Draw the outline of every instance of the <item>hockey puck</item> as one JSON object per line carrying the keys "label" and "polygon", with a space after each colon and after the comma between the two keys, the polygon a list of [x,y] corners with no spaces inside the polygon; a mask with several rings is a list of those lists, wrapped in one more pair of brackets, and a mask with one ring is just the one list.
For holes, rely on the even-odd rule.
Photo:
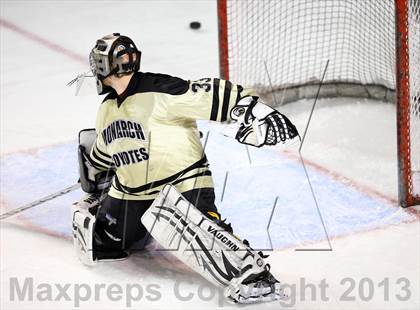
{"label": "hockey puck", "polygon": [[194,21],[190,23],[190,28],[196,30],[201,28],[201,23],[197,21]]}

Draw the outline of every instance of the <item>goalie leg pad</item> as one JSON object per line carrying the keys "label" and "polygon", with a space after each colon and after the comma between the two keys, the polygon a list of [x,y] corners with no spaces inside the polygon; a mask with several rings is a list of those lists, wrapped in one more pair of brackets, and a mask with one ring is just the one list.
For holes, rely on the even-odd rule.
{"label": "goalie leg pad", "polygon": [[95,195],[88,195],[87,198],[82,199],[73,205],[73,240],[74,248],[80,261],[87,266],[91,266],[95,265],[97,261],[113,261],[126,259],[129,255],[128,251],[120,249],[120,247],[112,248],[116,244],[120,245],[122,243],[114,240],[115,237],[103,228],[103,218],[97,216],[98,207],[100,210],[104,207],[99,205],[99,201],[94,199]]}
{"label": "goalie leg pad", "polygon": [[87,208],[81,207],[77,205],[73,205],[73,217],[72,221],[73,233],[73,242],[74,248],[80,261],[86,265],[91,266],[95,265],[93,246],[93,235],[95,224],[95,216],[92,215]]}
{"label": "goalie leg pad", "polygon": [[233,236],[226,232],[203,214],[199,211],[181,195],[178,192],[173,186],[166,185],[161,192],[152,205],[141,218],[143,224],[155,240],[164,248],[171,251],[175,256],[191,268],[203,276],[211,282],[221,287],[226,287],[232,279],[240,273],[240,267],[242,259],[247,253],[245,245]]}
{"label": "goalie leg pad", "polygon": [[[171,251],[181,261],[215,285],[225,289],[226,296],[237,302],[250,302],[261,301],[261,295],[278,294],[272,290],[281,289],[273,284],[279,282],[274,279],[271,286],[258,294],[251,289],[256,289],[255,285],[256,281],[252,281],[253,276],[260,276],[269,273],[261,253],[257,253],[246,244],[199,211],[195,206],[190,203],[171,185],[166,185],[162,190],[151,206],[142,217],[142,222],[154,239],[164,248]],[[243,288],[248,288],[244,293]]]}

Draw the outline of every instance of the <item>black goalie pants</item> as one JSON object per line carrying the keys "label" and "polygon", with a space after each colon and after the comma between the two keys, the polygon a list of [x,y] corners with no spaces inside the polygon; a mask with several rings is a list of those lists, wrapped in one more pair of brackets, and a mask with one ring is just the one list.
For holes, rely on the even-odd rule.
{"label": "black goalie pants", "polygon": [[[96,222],[94,234],[94,247],[97,259],[118,258],[127,250],[131,248],[135,250],[142,250],[149,237],[148,232],[141,222],[141,217],[152,204],[154,200],[122,200],[107,196],[102,203],[96,216]],[[184,197],[198,208],[204,214],[211,212],[218,214],[215,204],[215,196],[213,188],[203,188],[201,189],[196,189],[182,193]]]}

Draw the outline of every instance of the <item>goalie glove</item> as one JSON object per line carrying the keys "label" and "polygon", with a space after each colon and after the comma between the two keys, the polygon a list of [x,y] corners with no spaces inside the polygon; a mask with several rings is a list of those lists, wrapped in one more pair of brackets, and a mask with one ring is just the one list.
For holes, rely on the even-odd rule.
{"label": "goalie glove", "polygon": [[235,138],[241,143],[260,147],[264,145],[273,145],[286,142],[286,140],[292,139],[299,135],[298,131],[289,119],[284,115],[260,101],[258,97],[252,97],[248,96],[241,99],[234,108],[230,112],[232,120],[239,122],[240,126]]}

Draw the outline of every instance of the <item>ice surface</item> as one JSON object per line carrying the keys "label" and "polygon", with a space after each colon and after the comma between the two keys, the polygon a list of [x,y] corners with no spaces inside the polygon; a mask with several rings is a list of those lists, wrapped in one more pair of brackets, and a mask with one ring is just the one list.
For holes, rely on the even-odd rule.
{"label": "ice surface", "polygon": [[[222,134],[230,127],[200,121],[200,130],[210,133],[206,150],[216,182],[217,205],[232,224],[237,234],[250,240],[256,247],[277,249],[269,252],[273,273],[284,282],[299,285],[301,277],[317,285],[324,278],[331,285],[328,293],[329,301],[322,302],[319,295],[313,302],[309,293],[299,287],[292,309],[327,309],[419,309],[420,237],[418,215],[396,207],[396,149],[395,108],[392,104],[364,100],[337,99],[319,101],[311,123],[303,153],[333,250],[326,252],[295,252],[296,248],[328,248],[328,243],[302,168],[297,156],[296,147],[248,149]],[[71,185],[77,180],[76,137],[80,129],[94,126],[95,115],[100,99],[96,95],[73,97],[74,91],[64,86],[77,74],[86,71],[87,65],[52,49],[32,38],[0,25],[1,170],[1,212],[27,203]],[[142,299],[132,303],[131,308],[201,308],[206,309],[238,307],[227,304],[217,293],[207,301],[198,297],[198,289],[207,287],[207,283],[154,245],[122,262],[102,263],[93,268],[86,268],[77,261],[70,242],[70,205],[82,195],[78,190],[37,207],[0,225],[1,309],[67,309],[75,307],[75,301],[11,301],[11,278],[33,277],[35,286],[41,283],[71,284],[71,293],[75,284],[140,285],[145,289]],[[104,34],[117,31],[132,36],[143,51],[142,67],[146,71],[163,72],[193,79],[218,75],[216,2],[207,1],[127,1],[123,2],[95,1],[1,1],[1,18],[86,58],[94,41]],[[367,277],[374,281],[376,289],[371,301],[339,301],[346,288],[339,282],[347,276],[358,280]],[[301,129],[305,127],[312,101],[303,101],[281,108]],[[104,309],[127,308],[126,300],[114,301],[102,295],[101,300],[90,299],[79,304],[81,309]],[[411,298],[405,302],[397,300],[396,294],[404,294],[397,282],[400,277],[410,280]],[[377,284],[385,278],[390,278],[390,300],[386,301]],[[155,301],[147,299],[146,286],[156,284],[162,297]],[[182,295],[195,294],[191,300],[183,301],[173,292],[178,282]],[[199,20],[202,24],[200,31],[191,31],[188,26],[191,20]],[[273,303],[259,308],[279,308],[279,304]],[[266,232],[271,214],[270,238]],[[224,194],[223,189],[226,172],[228,176]]]}
{"label": "ice surface", "polygon": [[[209,131],[206,146],[206,152],[213,171],[216,186],[217,200],[221,213],[231,221],[237,234],[249,240],[254,247],[262,249],[284,248],[325,239],[326,237],[301,163],[282,154],[277,148],[265,149],[249,148],[249,157],[245,147],[232,139],[220,134],[220,125],[201,122],[200,127],[206,137]],[[415,220],[415,216],[393,206],[391,202],[373,197],[316,170],[309,168],[309,174],[330,238],[369,229]],[[5,205],[17,206],[23,205],[76,182],[77,174],[76,143],[69,143],[42,149],[30,155],[17,153],[3,157],[2,162],[1,178],[8,181],[3,184]],[[27,211],[23,216],[35,225],[58,234],[70,236],[71,232],[69,217],[71,204],[81,196],[81,190],[45,203],[39,207]],[[22,184],[31,189],[29,193],[22,195]],[[277,205],[273,206],[277,196]],[[23,171],[16,175],[17,170]]]}

